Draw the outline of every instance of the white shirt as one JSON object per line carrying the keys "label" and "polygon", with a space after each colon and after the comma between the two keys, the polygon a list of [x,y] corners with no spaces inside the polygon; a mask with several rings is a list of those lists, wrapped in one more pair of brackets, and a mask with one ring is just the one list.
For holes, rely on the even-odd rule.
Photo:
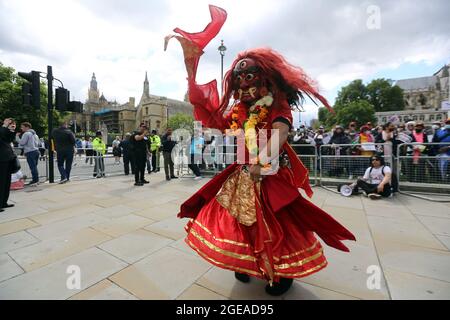
{"label": "white shirt", "polygon": [[[380,184],[384,178],[384,176],[385,175],[392,172],[389,166],[381,166],[378,168],[372,168],[370,167],[366,169],[363,179],[367,180],[370,184]],[[384,171],[384,175],[383,175],[383,171]]]}

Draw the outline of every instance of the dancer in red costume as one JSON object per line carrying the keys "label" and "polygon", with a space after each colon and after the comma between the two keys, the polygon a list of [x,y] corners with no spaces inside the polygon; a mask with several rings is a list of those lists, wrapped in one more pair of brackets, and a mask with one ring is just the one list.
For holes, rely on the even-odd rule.
{"label": "dancer in red costume", "polygon": [[[248,282],[251,276],[269,280],[265,290],[272,295],[280,295],[288,290],[294,278],[304,277],[323,269],[327,264],[322,247],[314,234],[318,235],[327,245],[343,251],[349,251],[341,240],[355,240],[355,236],[325,212],[300,195],[298,188],[302,188],[308,196],[312,197],[312,190],[309,184],[308,172],[286,141],[292,122],[291,108],[300,103],[304,95],[317,99],[329,108],[327,101],[315,89],[313,83],[301,69],[290,64],[278,53],[270,49],[254,49],[240,53],[224,77],[223,97],[220,102],[215,80],[205,85],[197,85],[196,80],[197,66],[204,47],[216,36],[226,19],[226,12],[221,8],[210,6],[211,22],[202,33],[188,33],[177,28],[173,30],[182,36],[166,36],[166,47],[169,40],[174,37],[180,41],[183,49],[188,76],[189,98],[194,107],[194,117],[206,127],[223,130],[230,129],[233,133],[244,129],[245,135],[247,164],[234,163],[206,184],[183,204],[178,218],[191,218],[186,227],[187,234],[186,243],[205,259],[216,266],[234,271],[238,280]],[[258,157],[258,146],[252,138],[252,132],[258,134],[261,129],[277,129],[280,151],[289,158],[289,162],[281,165],[274,175],[263,175],[264,165]],[[263,149],[271,160],[279,155],[279,150]],[[231,97],[235,101],[230,107]]]}

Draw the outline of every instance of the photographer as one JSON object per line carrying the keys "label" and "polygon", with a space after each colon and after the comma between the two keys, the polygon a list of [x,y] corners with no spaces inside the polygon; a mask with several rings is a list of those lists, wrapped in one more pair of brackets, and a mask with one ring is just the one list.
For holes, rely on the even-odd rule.
{"label": "photographer", "polygon": [[10,192],[11,180],[11,176],[13,169],[15,159],[15,155],[11,145],[15,137],[16,122],[12,119],[8,118],[3,121],[3,125],[0,128],[0,212],[4,211],[4,207],[5,208],[13,207],[15,205],[7,203],[9,196]]}
{"label": "photographer", "polygon": [[172,179],[177,179],[179,178],[175,176],[174,171],[174,163],[171,155],[172,151],[176,144],[176,142],[172,140],[172,130],[171,128],[167,128],[166,133],[163,135],[162,140],[162,147],[164,164],[164,168],[166,179],[168,182]]}
{"label": "photographer", "polygon": [[135,186],[143,186],[144,184],[149,182],[145,180],[145,167],[147,159],[148,147],[148,134],[149,134],[147,126],[144,124],[140,124],[139,131],[135,131],[130,137],[131,149],[133,156],[135,168],[134,167],[135,177]]}

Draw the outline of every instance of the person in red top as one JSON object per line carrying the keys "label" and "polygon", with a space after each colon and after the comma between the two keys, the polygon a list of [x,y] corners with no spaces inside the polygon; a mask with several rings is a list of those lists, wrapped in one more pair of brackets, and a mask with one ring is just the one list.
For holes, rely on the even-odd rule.
{"label": "person in red top", "polygon": [[[290,64],[276,51],[262,48],[245,51],[238,55],[223,80],[223,97],[219,102],[216,81],[201,86],[196,83],[196,71],[203,48],[216,36],[226,19],[226,12],[221,8],[210,6],[212,21],[202,33],[188,33],[178,28],[174,30],[183,36],[166,36],[166,47],[168,39],[176,37],[182,45],[188,74],[189,98],[194,107],[194,117],[206,127],[226,130],[245,139],[245,157],[229,166],[206,184],[197,192],[181,205],[179,218],[191,218],[186,227],[187,235],[185,242],[202,257],[216,266],[234,271],[236,279],[247,283],[251,276],[267,280],[266,292],[272,295],[281,295],[289,289],[294,278],[304,277],[322,269],[328,264],[315,233],[328,245],[343,251],[349,251],[341,240],[355,240],[355,236],[325,212],[303,197],[297,188],[302,188],[308,196],[312,197],[312,190],[309,184],[308,172],[286,141],[292,124],[291,108],[299,105],[305,95],[316,98],[329,108],[327,101],[317,92],[312,81],[301,69]],[[277,129],[279,134],[270,137],[266,147],[257,144],[257,136],[263,133],[262,129]],[[279,169],[268,169],[267,162],[262,160],[265,154],[269,160],[277,161],[282,154]],[[276,140],[281,150],[271,145],[271,138]]]}

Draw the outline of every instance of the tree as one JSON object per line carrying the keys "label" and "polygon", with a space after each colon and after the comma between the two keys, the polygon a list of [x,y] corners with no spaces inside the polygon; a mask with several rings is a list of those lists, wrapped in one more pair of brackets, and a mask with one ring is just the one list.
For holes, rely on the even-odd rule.
{"label": "tree", "polygon": [[192,132],[194,124],[194,119],[192,116],[184,114],[185,113],[176,113],[176,114],[170,117],[168,121],[167,126],[168,128],[172,128],[172,130],[181,129],[186,129]]}
{"label": "tree", "polygon": [[[13,68],[4,66],[0,61],[0,121],[6,118],[13,118],[19,127],[21,122],[30,122],[33,128],[39,136],[48,136],[47,113],[47,86],[42,82],[40,91],[41,97],[41,109],[36,109],[30,106],[24,106],[22,103],[22,98],[21,87],[24,80],[18,76]],[[54,126],[61,120],[64,115],[55,110],[53,111]]]}
{"label": "tree", "polygon": [[365,100],[360,100],[351,102],[345,105],[340,106],[338,110],[336,110],[335,124],[340,124],[346,127],[350,122],[355,121],[360,125],[369,122],[376,123],[375,111],[375,107]]}
{"label": "tree", "polygon": [[404,104],[403,90],[397,86],[392,86],[392,82],[390,80],[382,79],[374,79],[368,84],[366,88],[367,90],[368,100],[375,108],[375,112],[393,111],[397,111],[404,110],[405,105]]}
{"label": "tree", "polygon": [[354,101],[363,100],[368,100],[367,89],[363,83],[361,79],[353,80],[350,84],[341,88],[336,99],[335,103],[335,107],[340,105],[344,105]]}

